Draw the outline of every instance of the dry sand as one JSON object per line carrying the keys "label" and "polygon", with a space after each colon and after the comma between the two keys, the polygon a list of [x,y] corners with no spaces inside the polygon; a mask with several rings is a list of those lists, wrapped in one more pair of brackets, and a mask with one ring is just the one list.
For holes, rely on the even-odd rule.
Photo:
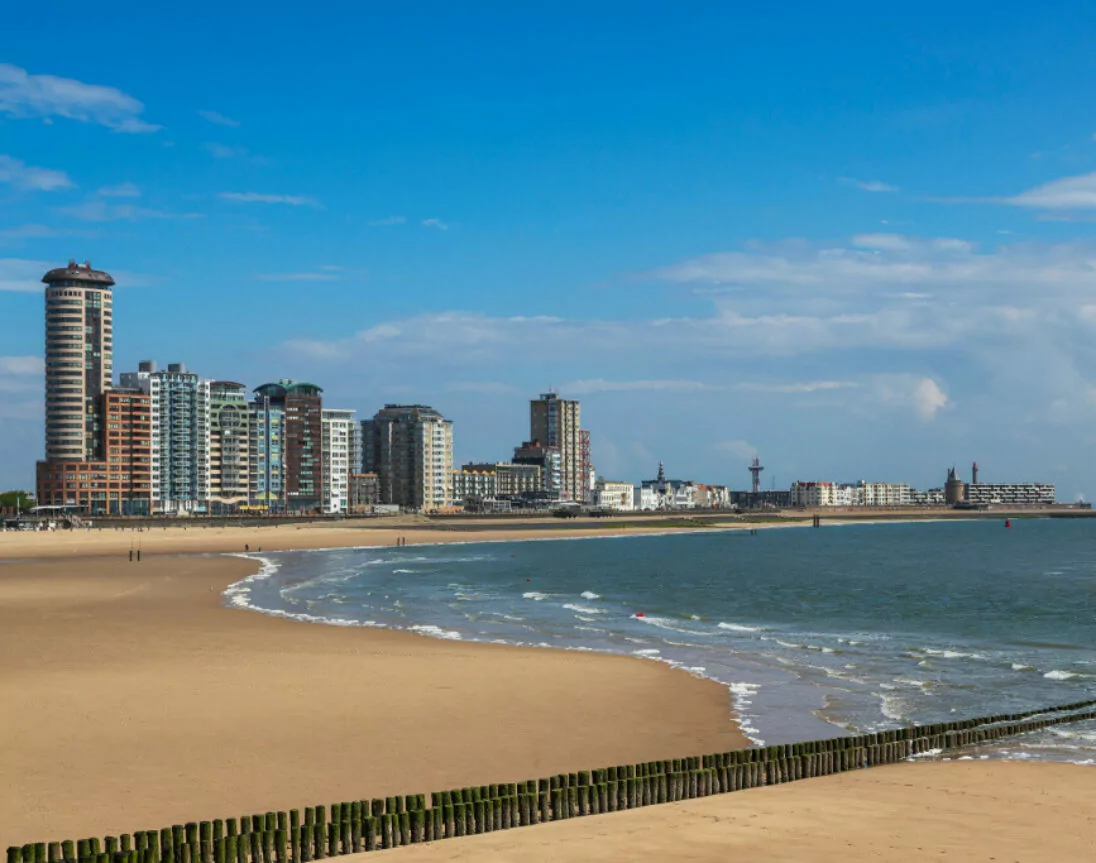
{"label": "dry sand", "polygon": [[[140,548],[144,555],[243,552],[246,545],[253,553],[261,548],[266,551],[396,545],[397,539],[413,544],[610,536],[629,536],[690,530],[681,526],[681,518],[674,525],[594,519],[566,521],[550,517],[524,520],[519,525],[512,520],[481,520],[462,522],[433,522],[412,518],[361,519],[336,522],[289,523],[255,527],[212,527],[196,522],[192,527],[149,527],[142,531],[105,528],[47,531],[0,531],[0,560],[7,559],[100,557],[109,556],[127,560],[129,551]],[[720,529],[764,527],[768,525],[729,522]],[[698,526],[693,530],[712,529]]]}
{"label": "dry sand", "polygon": [[732,719],[727,689],[662,665],[626,657],[446,642],[405,633],[298,623],[220,606],[222,589],[255,569],[255,562],[229,557],[159,557],[136,563],[104,559],[0,564],[0,816],[0,841],[3,845],[128,832],[190,821],[397,793],[417,793],[472,784],[518,781],[566,771],[735,748],[745,743]]}
{"label": "dry sand", "polygon": [[[239,558],[150,556],[180,553],[330,547],[408,543],[657,532],[667,528],[542,524],[530,532],[502,522],[467,532],[387,522],[385,527],[350,523],[302,526],[0,534],[0,557],[69,558],[0,566],[0,844],[117,833],[174,823],[356,798],[531,778],[557,772],[729,749],[744,742],[731,720],[726,689],[654,663],[620,657],[444,642],[402,633],[303,624],[221,607],[220,592],[255,564]],[[1069,765],[953,762],[899,765],[730,795],[399,850],[405,860],[585,861],[664,860],[922,860],[1078,861],[1096,859],[1096,769]],[[126,562],[131,542],[146,554],[141,564]]]}
{"label": "dry sand", "polygon": [[1073,863],[1096,860],[1096,769],[1072,765],[1001,762],[950,762],[894,765],[731,794],[412,847],[394,852],[402,863],[432,863],[438,861],[619,863],[638,860],[667,861],[841,863],[848,861],[1000,861],[1004,863]]}

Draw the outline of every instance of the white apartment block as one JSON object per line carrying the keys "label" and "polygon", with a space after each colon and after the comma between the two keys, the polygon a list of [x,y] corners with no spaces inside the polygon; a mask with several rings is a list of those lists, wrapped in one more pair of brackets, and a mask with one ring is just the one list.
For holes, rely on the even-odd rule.
{"label": "white apartment block", "polygon": [[170,514],[202,513],[208,511],[211,494],[210,453],[210,381],[201,379],[180,363],[169,363],[165,371],[158,371],[154,361],[142,361],[137,372],[121,374],[122,388],[139,390],[151,397],[151,492],[153,513]]}
{"label": "white apartment block", "polygon": [[791,506],[796,507],[825,507],[829,506],[844,507],[856,505],[858,497],[856,487],[832,482],[820,481],[803,482],[798,480],[791,485]]}
{"label": "white apartment block", "polygon": [[634,509],[641,511],[653,511],[659,509],[660,496],[657,490],[653,487],[646,485],[642,485],[634,487]]}
{"label": "white apartment block", "polygon": [[886,483],[861,481],[856,489],[858,498],[855,504],[865,506],[889,507],[896,506],[907,506],[911,504],[911,490],[909,484],[899,483]]}
{"label": "white apartment block", "polygon": [[326,513],[346,513],[349,509],[349,473],[358,471],[351,466],[355,448],[355,430],[357,426],[354,410],[328,409],[324,408],[321,414],[323,475],[322,492],[322,511]]}
{"label": "white apartment block", "polygon": [[1056,489],[1054,484],[1036,483],[970,483],[966,489],[966,499],[968,503],[979,505],[998,504],[1024,506],[1049,505],[1056,502]]}
{"label": "white apartment block", "polygon": [[607,509],[617,511],[632,511],[635,507],[635,490],[631,483],[610,481],[599,478],[596,482],[593,497],[593,504],[601,509]]}

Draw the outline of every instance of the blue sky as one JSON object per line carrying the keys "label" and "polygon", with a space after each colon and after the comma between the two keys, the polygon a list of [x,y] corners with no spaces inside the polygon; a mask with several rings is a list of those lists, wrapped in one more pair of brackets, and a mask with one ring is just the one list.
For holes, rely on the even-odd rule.
{"label": "blue sky", "polygon": [[387,401],[429,402],[454,420],[457,460],[504,459],[528,432],[528,399],[549,387],[580,399],[601,474],[638,481],[663,459],[672,475],[745,487],[745,461],[759,453],[778,488],[798,479],[904,480],[920,487],[941,484],[946,466],[979,460],[984,481],[1056,481],[1062,500],[1096,492],[1092,424],[1096,416],[1096,107],[1096,13],[1079,4],[923,4],[902,14],[863,4],[795,4],[741,11],[726,3],[467,4],[414,3],[334,6],[192,4],[171,13],[136,4],[41,3],[4,14],[0,58],[0,487],[30,485],[41,450],[42,272],[75,256],[116,275],[116,371],[132,369],[141,358],[184,362],[203,375],[252,384],[289,376],[321,384],[328,404],[370,414]]}

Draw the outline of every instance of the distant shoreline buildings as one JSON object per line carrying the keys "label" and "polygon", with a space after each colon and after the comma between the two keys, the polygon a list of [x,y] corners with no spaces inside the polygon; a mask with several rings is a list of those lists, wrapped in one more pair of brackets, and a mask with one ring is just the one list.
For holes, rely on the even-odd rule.
{"label": "distant shoreline buildings", "polygon": [[655,478],[635,485],[598,476],[591,457],[591,431],[582,426],[581,402],[550,391],[529,402],[529,438],[515,446],[510,460],[468,463],[453,469],[453,423],[431,406],[387,404],[370,419],[357,421],[355,411],[325,406],[321,386],[285,379],[248,389],[236,381],[204,379],[179,362],[162,369],[148,359],[113,383],[113,278],[106,272],[73,262],[45,273],[45,458],[36,464],[38,506],[94,515],[353,514],[400,511],[437,512],[464,510],[486,512],[584,508],[602,512],[920,506],[985,507],[994,505],[1041,506],[1055,503],[1053,484],[979,483],[977,463],[967,484],[951,468],[943,487],[920,492],[905,483],[797,481],[787,490],[761,490],[759,459],[746,466],[752,478],[750,491],[667,477],[661,461]]}

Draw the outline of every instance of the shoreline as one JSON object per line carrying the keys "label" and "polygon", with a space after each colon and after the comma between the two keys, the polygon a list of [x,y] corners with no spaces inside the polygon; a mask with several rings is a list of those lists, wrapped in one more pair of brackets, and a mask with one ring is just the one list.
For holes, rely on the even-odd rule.
{"label": "shoreline", "polygon": [[228,586],[254,574],[253,563],[229,555],[151,558],[140,568],[99,559],[37,561],[0,567],[0,699],[19,708],[0,718],[6,749],[0,793],[0,837],[6,845],[78,835],[118,835],[138,828],[348,799],[524,779],[591,767],[745,747],[726,687],[636,657],[439,640],[404,631],[308,625],[224,606],[221,595]]}

